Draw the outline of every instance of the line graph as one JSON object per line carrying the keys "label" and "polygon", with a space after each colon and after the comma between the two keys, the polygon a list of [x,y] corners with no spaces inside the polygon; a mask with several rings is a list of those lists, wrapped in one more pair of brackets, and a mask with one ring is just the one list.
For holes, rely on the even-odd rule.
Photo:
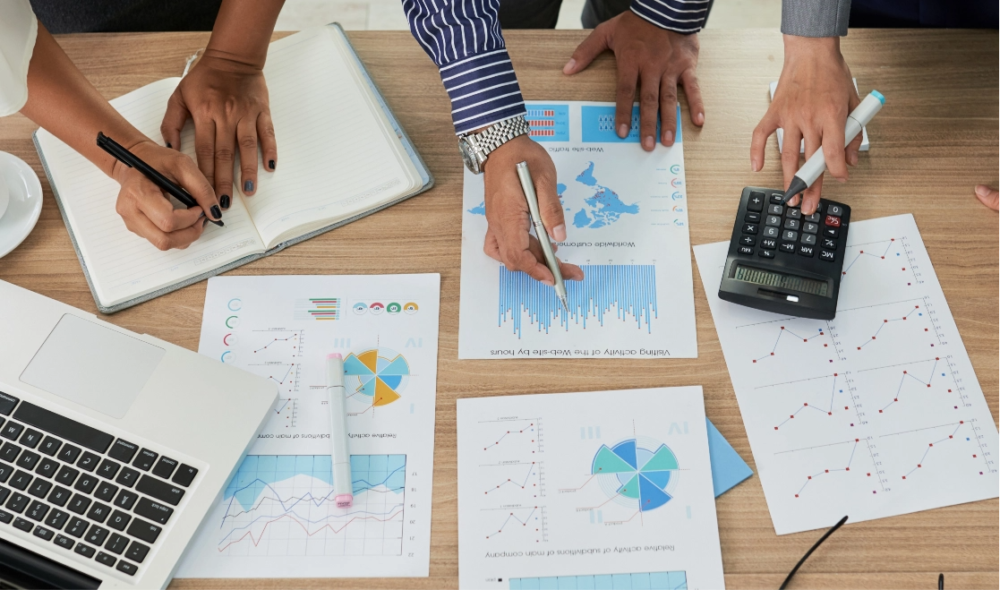
{"label": "line graph", "polygon": [[749,355],[752,364],[757,365],[767,359],[788,355],[800,355],[804,354],[815,355],[817,359],[829,364],[842,359],[842,354],[837,344],[836,331],[827,321],[786,317],[777,319],[738,325],[735,329],[738,335],[746,338],[746,348],[752,351]]}
{"label": "line graph", "polygon": [[[569,331],[572,325],[587,329],[589,321],[604,326],[608,321],[634,322],[636,328],[651,333],[653,322],[658,316],[656,288],[655,265],[581,265],[586,277],[581,281],[567,281],[568,314],[563,308],[552,288],[536,281],[524,272],[511,272],[501,265],[499,272],[498,327],[511,321],[513,331],[520,339],[525,320],[530,325],[536,325],[538,332],[548,334],[554,325]],[[610,317],[613,307],[615,316]]]}
{"label": "line graph", "polygon": [[885,434],[879,437],[895,445],[894,454],[898,455],[901,463],[898,467],[901,479],[911,482],[915,479],[926,482],[925,476],[914,475],[928,468],[933,471],[933,483],[946,481],[951,485],[960,485],[968,478],[976,478],[996,472],[991,451],[986,445],[975,417],[919,428]]}
{"label": "line graph", "polygon": [[252,456],[246,458],[226,490],[217,526],[216,551],[223,555],[244,556],[251,555],[400,555],[402,550],[402,534],[405,503],[405,455],[355,455],[351,457],[355,499],[353,508],[341,509],[335,504],[330,458],[326,456]]}
{"label": "line graph", "polygon": [[294,398],[279,398],[278,404],[273,411],[275,415],[285,419],[285,428],[294,428],[297,426],[298,412],[298,400]]}
{"label": "line graph", "polygon": [[540,418],[534,419],[503,419],[494,421],[480,422],[483,426],[483,452],[494,453],[502,451],[518,454],[525,453],[535,455],[541,452],[542,427]]}
{"label": "line graph", "polygon": [[520,496],[522,491],[535,498],[544,497],[544,486],[542,476],[542,463],[538,462],[505,461],[495,464],[484,465],[481,467],[494,467],[498,471],[512,476],[505,478],[501,476],[496,485],[488,488],[483,492],[485,496],[496,496],[512,490],[515,495]]}
{"label": "line graph", "polygon": [[[891,358],[899,351],[912,351],[916,347],[921,347],[932,353],[947,342],[943,334],[934,303],[927,297],[921,297],[840,309],[836,317],[829,325],[838,332],[839,341],[843,342],[846,356],[854,358],[859,354]],[[896,357],[901,362],[904,357]]]}
{"label": "line graph", "polygon": [[510,536],[515,533],[519,539],[526,534],[534,539],[536,543],[547,541],[547,525],[546,506],[530,505],[528,506],[507,507],[492,509],[488,508],[483,510],[485,520],[496,518],[497,525],[495,529],[488,530],[485,535],[485,539],[494,539],[500,535]]}
{"label": "line graph", "polygon": [[[774,454],[778,456],[793,453],[823,451],[819,453],[812,453],[818,457],[817,464],[822,466],[809,471],[805,476],[800,486],[793,493],[794,498],[801,498],[809,486],[815,482],[827,480],[838,475],[850,475],[852,466],[856,468],[853,475],[863,476],[866,482],[864,485],[871,488],[871,494],[875,495],[880,491],[885,491],[884,482],[879,471],[873,444],[869,439],[859,437],[837,442],[783,451]],[[856,461],[870,461],[867,470],[859,471]]]}
{"label": "line graph", "polygon": [[[870,276],[873,272],[879,274],[881,278],[894,281],[909,287],[921,283],[905,237],[899,239],[891,238],[882,240],[848,244],[845,250],[845,262],[842,271],[842,276]],[[893,277],[897,275],[903,277],[897,281]]]}
{"label": "line graph", "polygon": [[[832,374],[781,383],[759,386],[755,390],[771,390],[765,393],[770,396],[780,395],[813,401],[796,402],[795,409],[788,414],[779,416],[773,429],[778,431],[801,415],[805,417],[832,417],[845,411],[856,416],[856,410],[852,393],[849,375],[836,372]],[[850,428],[861,422],[859,418],[849,423]]]}

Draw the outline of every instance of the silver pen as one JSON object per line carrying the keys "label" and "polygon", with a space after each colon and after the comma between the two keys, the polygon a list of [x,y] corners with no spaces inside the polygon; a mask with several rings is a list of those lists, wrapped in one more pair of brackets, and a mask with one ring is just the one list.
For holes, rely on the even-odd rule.
{"label": "silver pen", "polygon": [[542,223],[537,196],[527,163],[522,161],[516,166],[519,179],[528,204],[530,218],[543,251],[548,266],[554,277],[554,289],[564,308],[568,313],[569,309],[566,288],[559,268],[559,264],[551,245],[546,229]]}

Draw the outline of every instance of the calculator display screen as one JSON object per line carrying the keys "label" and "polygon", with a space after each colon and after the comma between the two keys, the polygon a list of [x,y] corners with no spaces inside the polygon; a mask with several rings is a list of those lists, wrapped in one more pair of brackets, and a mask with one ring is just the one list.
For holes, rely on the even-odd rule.
{"label": "calculator display screen", "polygon": [[745,266],[737,263],[734,278],[736,280],[762,286],[776,287],[819,296],[830,297],[830,291],[828,283],[824,281]]}

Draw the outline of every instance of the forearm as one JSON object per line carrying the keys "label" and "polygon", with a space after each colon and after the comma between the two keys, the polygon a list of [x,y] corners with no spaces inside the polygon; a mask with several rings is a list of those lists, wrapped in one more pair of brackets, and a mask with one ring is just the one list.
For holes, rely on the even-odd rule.
{"label": "forearm", "polygon": [[702,29],[708,16],[710,0],[632,0],[630,10],[639,17],[661,28],[684,34],[691,34],[696,33]]}
{"label": "forearm", "polygon": [[783,34],[807,37],[834,37],[847,35],[851,4],[851,0],[783,0],[781,30]]}
{"label": "forearm", "polygon": [[27,117],[56,136],[111,176],[117,161],[96,145],[96,135],[100,130],[127,148],[147,139],[144,135],[124,119],[98,92],[68,58],[49,32],[39,23],[38,36],[28,69],[28,101],[20,112]]}
{"label": "forearm", "polygon": [[259,69],[263,68],[266,58],[269,43],[279,13],[285,0],[224,0],[220,8],[205,55],[232,62],[236,67],[249,66]]}

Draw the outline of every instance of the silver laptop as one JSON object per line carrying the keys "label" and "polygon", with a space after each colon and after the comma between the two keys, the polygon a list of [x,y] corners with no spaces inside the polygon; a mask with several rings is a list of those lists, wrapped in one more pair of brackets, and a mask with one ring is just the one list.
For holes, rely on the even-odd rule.
{"label": "silver laptop", "polygon": [[0,281],[0,581],[18,588],[166,588],[183,551],[241,461],[278,397],[273,383],[157,339],[128,332],[71,307]]}

